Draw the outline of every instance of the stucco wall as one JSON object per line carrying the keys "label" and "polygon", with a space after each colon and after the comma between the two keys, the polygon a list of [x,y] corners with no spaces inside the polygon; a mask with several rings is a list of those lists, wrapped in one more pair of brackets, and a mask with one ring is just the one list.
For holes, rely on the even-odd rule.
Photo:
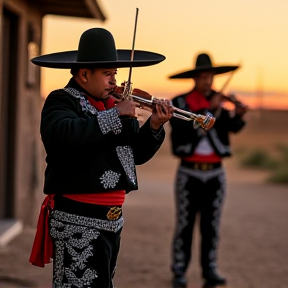
{"label": "stucco wall", "polygon": [[0,0],[1,6],[18,15],[19,15],[18,62],[18,68],[15,72],[15,84],[17,87],[16,126],[15,171],[14,175],[15,185],[15,217],[21,219],[25,225],[36,225],[41,202],[44,196],[42,190],[43,185],[44,161],[45,156],[40,137],[39,129],[40,113],[42,106],[42,100],[40,96],[40,69],[36,67],[29,71],[35,74],[35,79],[28,76],[27,69],[29,64],[28,47],[28,31],[30,31],[30,41],[33,41],[41,50],[42,15],[38,12],[36,8],[25,1],[11,0]]}

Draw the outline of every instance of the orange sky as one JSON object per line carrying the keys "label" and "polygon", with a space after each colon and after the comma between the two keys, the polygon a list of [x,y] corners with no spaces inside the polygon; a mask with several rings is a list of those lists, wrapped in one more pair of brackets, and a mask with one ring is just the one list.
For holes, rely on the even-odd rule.
{"label": "orange sky", "polygon": [[[94,27],[102,27],[108,29],[114,36],[117,48],[122,49],[131,49],[132,42],[136,8],[139,8],[137,31],[135,49],[152,51],[166,55],[166,60],[155,66],[133,69],[132,77],[133,87],[142,89],[159,98],[170,98],[180,93],[190,90],[193,84],[193,80],[169,80],[168,76],[179,71],[188,70],[194,68],[195,58],[198,53],[205,52],[210,54],[214,64],[241,64],[241,68],[233,76],[225,92],[230,93],[235,93],[238,98],[252,107],[258,106],[284,109],[288,109],[288,0],[203,0],[199,1],[183,0],[172,1],[162,0],[98,0],[107,18],[104,23],[97,20],[78,18],[50,16],[45,17],[43,23],[43,43],[42,54],[77,49],[80,35],[87,29]],[[68,70],[42,68],[42,95],[47,95],[51,90],[63,87],[71,75]],[[221,89],[229,74],[215,77],[214,88]],[[120,69],[117,78],[119,83],[128,78],[128,69]]]}

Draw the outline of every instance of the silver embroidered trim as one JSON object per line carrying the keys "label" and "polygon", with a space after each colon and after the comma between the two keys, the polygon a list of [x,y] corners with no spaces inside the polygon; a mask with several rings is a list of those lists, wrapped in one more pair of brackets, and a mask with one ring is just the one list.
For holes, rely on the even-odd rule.
{"label": "silver embroidered trim", "polygon": [[[189,174],[183,171],[182,167],[180,167],[177,172],[176,190],[177,212],[177,217],[176,230],[174,238],[173,250],[175,262],[173,265],[173,269],[183,271],[185,264],[185,260],[187,255],[184,253],[183,240],[181,237],[182,230],[189,224],[189,211],[188,211],[190,203],[189,198],[189,192],[186,187],[186,185],[189,180],[189,175],[197,178],[198,174]],[[211,269],[216,268],[217,258],[217,249],[219,241],[220,219],[225,196],[226,192],[226,179],[225,174],[223,171],[215,177],[218,177],[220,184],[220,189],[216,191],[216,196],[213,202],[213,218],[211,224],[215,233],[211,239],[212,245],[211,249],[208,253],[209,266]],[[199,172],[208,173],[211,177],[210,171],[196,171]],[[203,178],[198,178],[201,180]]]}
{"label": "silver embroidered trim", "polygon": [[115,221],[98,219],[82,216],[72,214],[61,211],[55,210],[53,210],[52,214],[51,214],[55,220],[57,220],[70,223],[72,224],[85,226],[98,229],[107,231],[116,232],[122,227],[123,227],[124,221],[123,217],[122,217]]}
{"label": "silver embroidered trim", "polygon": [[117,134],[121,133],[122,129],[122,125],[121,121],[119,117],[119,113],[117,109],[116,108],[112,108],[112,109],[105,110],[98,113],[97,115],[99,126],[101,130],[104,135],[110,132],[111,131],[115,133],[113,134]]}
{"label": "silver embroidered trim", "polygon": [[224,203],[224,199],[226,192],[226,179],[225,174],[222,174],[218,176],[218,177],[220,184],[220,189],[216,191],[216,196],[217,196],[213,202],[214,211],[213,212],[213,219],[211,223],[214,229],[215,233],[211,240],[212,242],[212,247],[208,254],[209,262],[209,266],[212,270],[217,268],[217,248],[219,243],[219,239],[220,221],[223,203]]}
{"label": "silver embroidered trim", "polygon": [[116,149],[117,154],[120,161],[123,167],[126,174],[130,180],[133,184],[136,184],[136,177],[135,164],[134,159],[133,152],[130,146],[117,146]]}
{"label": "silver embroidered trim", "polygon": [[64,91],[68,93],[72,96],[80,99],[80,104],[82,108],[82,111],[86,112],[87,111],[94,115],[98,113],[97,109],[94,106],[93,107],[85,96],[85,93],[79,91],[73,88],[67,87],[69,88],[63,88]]}
{"label": "silver embroidered trim", "polygon": [[176,148],[176,152],[179,153],[183,152],[187,154],[190,153],[191,153],[192,149],[192,143],[189,143],[185,145],[181,145]]}
{"label": "silver embroidered trim", "polygon": [[180,165],[179,170],[180,172],[194,177],[197,178],[203,182],[207,182],[208,180],[218,176],[222,174],[225,174],[224,168],[222,167],[221,167],[206,171],[196,170],[181,166]]}
{"label": "silver embroidered trim", "polygon": [[87,98],[85,97],[85,93],[81,92],[76,89],[68,87],[67,88],[63,88],[64,91],[68,93],[72,96],[80,99],[80,104],[82,108],[82,111],[87,111],[94,115],[98,114],[97,115],[97,117],[99,124],[100,128],[103,134],[107,134],[111,131],[113,131],[115,135],[121,133],[122,129],[122,124],[120,119],[118,110],[115,108],[110,109],[102,111],[98,111],[95,107],[91,105]]}
{"label": "silver embroidered trim", "polygon": [[[75,225],[71,223],[63,223],[68,217],[70,220],[78,216],[55,210],[51,215],[50,228],[50,236],[55,239],[55,244],[56,248],[55,250],[54,273],[54,283],[60,285],[58,286],[68,288],[73,286],[81,288],[85,285],[91,285],[94,279],[98,277],[96,272],[85,265],[89,257],[93,256],[93,246],[90,244],[92,240],[97,239],[100,234],[98,230],[93,227],[81,226],[87,222],[85,221],[82,223]],[[71,257],[68,266],[64,267],[64,257],[65,249]],[[77,278],[76,273],[80,270],[85,270],[81,278]],[[58,213],[67,216],[60,220],[58,218]],[[68,283],[63,283],[64,274],[66,276]],[[74,222],[79,222],[78,219]],[[83,219],[88,217],[83,217]]]}
{"label": "silver embroidered trim", "polygon": [[[69,284],[73,285],[79,288],[83,288],[85,284],[85,286],[93,284],[92,281],[96,278],[98,277],[96,272],[90,268],[86,269],[81,278],[77,278],[74,273],[69,270],[70,269],[65,268],[65,275],[67,278],[69,282]],[[69,288],[72,286],[68,286]]]}
{"label": "silver embroidered trim", "polygon": [[213,128],[211,128],[208,132],[211,136],[211,138],[214,144],[218,150],[222,155],[226,153],[231,153],[231,149],[228,145],[224,145],[220,140],[215,129]]}
{"label": "silver embroidered trim", "polygon": [[114,188],[118,182],[120,178],[121,174],[118,173],[111,170],[107,170],[109,171],[105,171],[105,173],[99,178],[101,181],[101,183],[105,189],[110,188]]}
{"label": "silver embroidered trim", "polygon": [[181,234],[183,230],[189,223],[188,214],[189,216],[188,206],[189,208],[189,191],[185,188],[189,178],[190,177],[186,174],[181,173],[178,169],[176,184],[176,190],[177,212],[177,216],[176,229],[174,239],[173,250],[175,261],[173,265],[175,270],[182,271],[184,270],[186,257],[187,256],[184,252],[184,243],[182,237],[181,239]]}

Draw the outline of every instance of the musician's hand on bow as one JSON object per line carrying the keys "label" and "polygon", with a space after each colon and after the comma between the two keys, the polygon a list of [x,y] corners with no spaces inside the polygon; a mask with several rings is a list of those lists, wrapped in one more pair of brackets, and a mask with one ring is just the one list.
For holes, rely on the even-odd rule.
{"label": "musician's hand on bow", "polygon": [[211,98],[209,102],[210,105],[209,110],[213,111],[214,110],[220,107],[221,106],[222,98],[222,94],[220,93],[215,93]]}
{"label": "musician's hand on bow", "polygon": [[129,116],[137,118],[139,116],[136,113],[136,109],[135,109],[137,104],[135,102],[128,100],[125,100],[118,102],[116,105],[117,110],[119,111],[119,115],[122,116]]}
{"label": "musician's hand on bow", "polygon": [[241,103],[236,103],[235,106],[235,114],[241,117],[248,111],[248,106]]}
{"label": "musician's hand on bow", "polygon": [[161,126],[172,118],[173,114],[173,107],[170,101],[166,100],[164,100],[160,102],[162,103],[157,104],[156,103],[154,108],[153,106],[153,110],[152,115],[150,119],[150,125],[152,129],[158,130]]}

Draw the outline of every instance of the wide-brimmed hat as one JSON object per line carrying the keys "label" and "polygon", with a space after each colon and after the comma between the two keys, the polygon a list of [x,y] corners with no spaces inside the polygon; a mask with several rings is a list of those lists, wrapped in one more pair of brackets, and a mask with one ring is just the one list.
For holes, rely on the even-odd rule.
{"label": "wide-brimmed hat", "polygon": [[69,68],[80,68],[99,67],[104,68],[109,67],[113,68],[134,67],[140,67],[154,65],[166,59],[165,56],[157,53],[147,51],[135,50],[134,53],[133,60],[131,61],[131,50],[116,50],[114,38],[108,30],[101,28],[93,28],[84,32],[81,36],[79,42],[78,50],[48,54],[36,57],[31,60],[33,64],[43,67],[56,68],[60,68],[64,69]]}
{"label": "wide-brimmed hat", "polygon": [[183,72],[178,73],[168,77],[171,79],[188,78],[193,78],[200,72],[212,71],[216,74],[221,74],[236,70],[240,66],[213,66],[210,58],[208,54],[203,53],[198,55],[196,61],[195,68],[191,70],[187,70]]}

